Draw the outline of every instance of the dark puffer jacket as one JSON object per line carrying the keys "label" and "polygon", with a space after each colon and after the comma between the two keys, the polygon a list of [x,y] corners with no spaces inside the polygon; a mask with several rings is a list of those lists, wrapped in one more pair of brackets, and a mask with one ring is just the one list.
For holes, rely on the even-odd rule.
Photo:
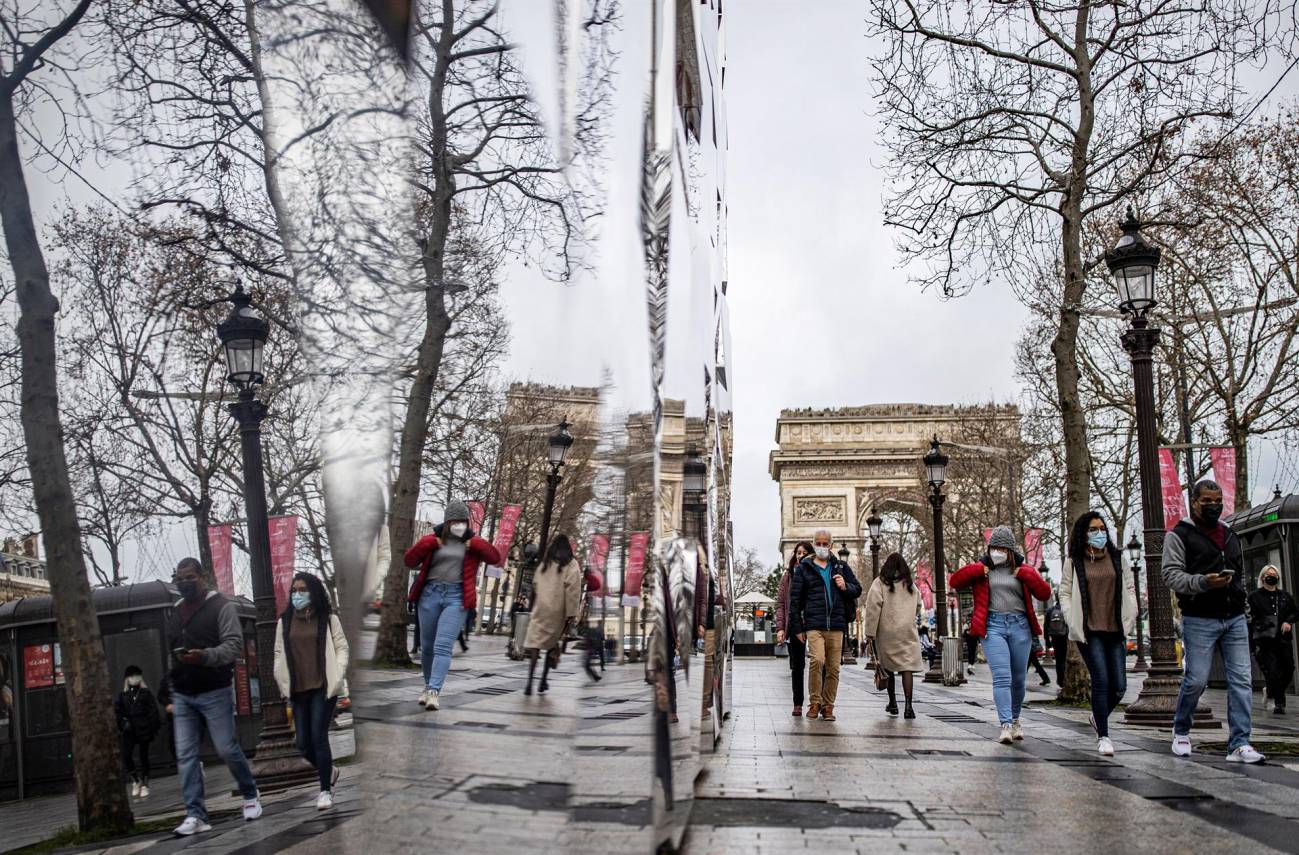
{"label": "dark puffer jacket", "polygon": [[[831,558],[827,567],[831,577],[828,590],[814,557],[808,557],[791,571],[791,579],[787,620],[789,634],[794,635],[812,630],[847,630],[849,602],[861,597],[862,588],[850,567],[839,559]],[[833,581],[835,575],[843,576],[846,590],[840,591]]]}
{"label": "dark puffer jacket", "polygon": [[127,687],[116,697],[115,710],[119,731],[122,735],[141,743],[152,742],[160,728],[160,717],[158,704],[149,688],[142,684],[137,687]]}

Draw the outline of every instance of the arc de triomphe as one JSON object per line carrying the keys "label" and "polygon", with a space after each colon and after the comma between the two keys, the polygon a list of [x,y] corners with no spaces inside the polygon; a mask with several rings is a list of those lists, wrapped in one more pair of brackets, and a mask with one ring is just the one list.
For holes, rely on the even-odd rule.
{"label": "arc de triomphe", "polygon": [[935,434],[943,441],[960,435],[962,422],[972,418],[1004,420],[1012,431],[1019,422],[1018,409],[1012,406],[967,407],[951,405],[877,404],[857,407],[830,409],[785,409],[778,418],[775,438],[778,448],[769,454],[769,473],[781,486],[781,554],[787,562],[797,541],[811,540],[816,530],[824,528],[832,532],[836,551],[845,542],[854,567],[870,568],[865,528],[873,503],[883,513],[891,501],[902,500],[909,512],[927,513],[922,458]]}

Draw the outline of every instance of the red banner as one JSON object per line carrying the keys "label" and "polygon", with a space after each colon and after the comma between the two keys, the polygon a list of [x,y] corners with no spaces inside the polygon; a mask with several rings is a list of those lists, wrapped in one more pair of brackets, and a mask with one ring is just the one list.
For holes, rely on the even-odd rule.
{"label": "red banner", "polygon": [[507,504],[503,506],[493,545],[501,555],[504,563],[512,544],[521,512],[521,504]]}
{"label": "red banner", "polygon": [[485,520],[485,507],[483,503],[478,501],[467,501],[470,512],[469,526],[472,531],[481,535],[483,524]]}
{"label": "red banner", "polygon": [[990,544],[990,541],[993,529],[991,528],[984,528],[985,545]]}
{"label": "red banner", "polygon": [[218,589],[222,594],[235,595],[232,565],[232,526],[228,524],[208,526],[208,539],[213,571]]}
{"label": "red banner", "polygon": [[1236,456],[1234,447],[1210,447],[1209,452],[1215,480],[1222,489],[1223,496],[1224,514],[1229,515],[1236,512],[1236,498],[1235,494],[1236,478]]}
{"label": "red banner", "polygon": [[628,541],[627,565],[624,572],[622,595],[639,597],[641,593],[645,560],[649,539],[649,532],[635,532],[630,534]]}
{"label": "red banner", "polygon": [[1159,452],[1161,487],[1162,487],[1164,523],[1165,530],[1171,530],[1186,515],[1182,489],[1171,450],[1166,448],[1160,448]]}
{"label": "red banner", "polygon": [[52,644],[26,645],[23,650],[24,671],[23,684],[25,689],[42,688],[55,686],[54,652]]}
{"label": "red banner", "polygon": [[1044,545],[1042,538],[1043,530],[1039,528],[1030,528],[1025,531],[1024,537],[1025,561],[1029,566],[1040,570],[1043,556]]}
{"label": "red banner", "polygon": [[277,612],[281,612],[287,607],[289,590],[294,573],[296,533],[298,518],[294,516],[278,516],[269,519],[269,538],[271,557],[271,566]]}
{"label": "red banner", "polygon": [[925,560],[920,560],[915,567],[915,578],[916,584],[921,594],[923,606],[927,610],[933,608],[934,598],[932,583],[932,576],[929,563]]}
{"label": "red banner", "polygon": [[609,536],[604,534],[593,534],[587,553],[586,568],[586,576],[588,593],[598,593],[604,589],[604,570],[609,547]]}

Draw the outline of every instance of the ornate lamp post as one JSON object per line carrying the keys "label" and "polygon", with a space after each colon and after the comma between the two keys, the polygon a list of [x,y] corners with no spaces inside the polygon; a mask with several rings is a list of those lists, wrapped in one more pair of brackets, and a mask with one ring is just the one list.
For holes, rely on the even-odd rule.
{"label": "ornate lamp post", "polygon": [[1133,670],[1137,672],[1144,672],[1148,670],[1141,613],[1141,576],[1139,569],[1141,562],[1142,545],[1133,531],[1126,547],[1128,553],[1130,570],[1133,574],[1137,604],[1137,618],[1136,622],[1137,642],[1137,655]]}
{"label": "ornate lamp post", "polygon": [[[841,655],[841,664],[856,664],[857,660],[855,643],[856,639],[856,615],[846,615],[845,642],[842,646]],[[851,554],[845,542],[841,542],[841,547],[837,554],[840,560],[847,566]]]}
{"label": "ornate lamp post", "polygon": [[[1141,226],[1129,207],[1127,219],[1121,224],[1122,236],[1104,258],[1116,285],[1121,309],[1131,324],[1120,340],[1130,355],[1134,381],[1143,523],[1145,531],[1145,565],[1150,619],[1151,663],[1138,698],[1125,709],[1125,723],[1171,728],[1182,674],[1177,660],[1170,594],[1161,577],[1162,549],[1165,534],[1161,482],[1157,457],[1156,418],[1153,377],[1153,351],[1159,340],[1159,330],[1149,326],[1147,314],[1155,305],[1155,273],[1162,253],[1141,238]],[[1197,725],[1210,725],[1211,714],[1206,706],[1196,710]]]}
{"label": "ornate lamp post", "polygon": [[880,540],[883,521],[872,506],[871,514],[866,520],[869,534],[872,565],[872,579],[879,576],[879,566]]}
{"label": "ornate lamp post", "polygon": [[683,475],[682,488],[683,520],[683,531],[688,536],[693,536],[701,543],[706,539],[705,518],[707,503],[707,488],[708,466],[696,446],[691,445],[686,450],[682,471]]}
{"label": "ornate lamp post", "polygon": [[228,299],[234,308],[217,327],[217,335],[223,347],[228,371],[227,378],[238,390],[238,399],[228,407],[240,427],[248,544],[251,566],[251,578],[257,615],[257,669],[261,703],[262,727],[252,768],[261,791],[268,792],[294,786],[314,778],[315,770],[301,758],[294,744],[284,702],[274,678],[274,647],[277,622],[275,594],[272,573],[260,429],[268,407],[256,397],[256,388],[264,382],[264,350],[269,334],[269,323],[252,304],[252,299],[239,282]]}
{"label": "ornate lamp post", "polygon": [[[930,450],[923,459],[930,488],[929,501],[933,510],[933,530],[935,597],[937,631],[941,645],[949,644],[947,620],[946,566],[944,553],[942,507],[945,500],[942,489],[945,482],[949,457],[941,451],[939,440],[935,437],[932,441]],[[943,671],[940,659],[925,673],[924,682],[943,682]]]}

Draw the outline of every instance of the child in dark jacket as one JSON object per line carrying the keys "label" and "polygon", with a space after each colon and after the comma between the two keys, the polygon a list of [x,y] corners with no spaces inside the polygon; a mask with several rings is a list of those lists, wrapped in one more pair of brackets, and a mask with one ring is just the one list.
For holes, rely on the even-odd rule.
{"label": "child in dark jacket", "polygon": [[[125,669],[123,690],[116,698],[115,711],[120,737],[123,762],[132,779],[131,795],[142,799],[149,795],[150,762],[149,757],[150,745],[160,729],[160,719],[158,703],[150,689],[144,684],[142,671],[137,665],[130,665]],[[138,769],[135,761],[137,752],[139,756]]]}

